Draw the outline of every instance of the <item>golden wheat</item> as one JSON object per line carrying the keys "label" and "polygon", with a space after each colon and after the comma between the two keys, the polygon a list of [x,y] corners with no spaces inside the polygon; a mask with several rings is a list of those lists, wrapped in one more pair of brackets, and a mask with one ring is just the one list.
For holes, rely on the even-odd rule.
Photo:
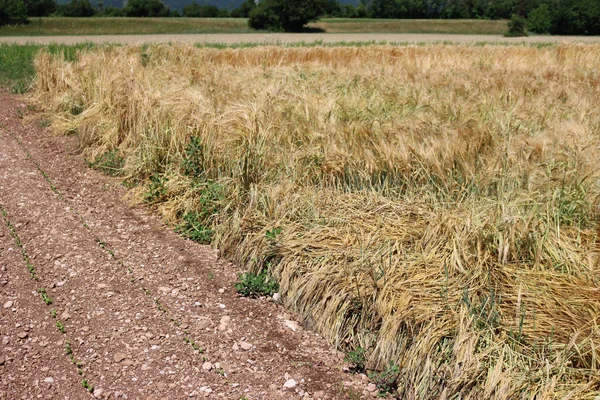
{"label": "golden wheat", "polygon": [[[600,46],[564,45],[542,48],[511,46],[455,46],[451,45],[308,48],[199,49],[191,46],[162,46],[104,48],[81,52],[74,63],[42,52],[36,59],[37,79],[35,98],[51,112],[58,132],[78,132],[87,158],[94,160],[116,150],[125,160],[123,171],[139,199],[153,202],[168,222],[177,225],[185,214],[196,212],[215,232],[213,244],[244,268],[257,271],[267,266],[279,282],[286,306],[299,313],[307,324],[343,349],[367,348],[368,369],[381,370],[391,361],[400,367],[397,383],[400,398],[594,398],[600,394],[599,364],[600,328],[600,293],[596,241],[600,147]],[[198,140],[196,177],[185,171],[192,137]],[[282,229],[275,239],[266,234],[276,228]]]}

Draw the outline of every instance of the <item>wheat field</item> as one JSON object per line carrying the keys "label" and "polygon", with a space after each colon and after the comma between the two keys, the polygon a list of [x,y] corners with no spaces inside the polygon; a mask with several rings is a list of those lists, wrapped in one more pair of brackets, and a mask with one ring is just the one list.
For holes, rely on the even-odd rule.
{"label": "wheat field", "polygon": [[107,47],[80,51],[75,62],[42,52],[36,59],[37,78],[32,96],[51,116],[57,133],[78,135],[84,156],[92,163],[105,165],[127,182],[135,199],[152,205],[174,228],[215,245],[225,257],[252,271],[267,269],[277,280],[286,306],[343,351],[365,349],[367,371],[391,372],[398,398],[431,399],[596,398],[600,393],[600,274],[596,241],[600,166],[600,45],[563,45],[545,47],[456,45],[217,49],[178,45]]}

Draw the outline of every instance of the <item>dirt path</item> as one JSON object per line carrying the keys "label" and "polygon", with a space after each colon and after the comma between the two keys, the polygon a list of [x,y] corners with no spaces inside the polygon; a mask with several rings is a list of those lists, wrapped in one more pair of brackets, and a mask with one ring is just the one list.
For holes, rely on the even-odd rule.
{"label": "dirt path", "polygon": [[249,34],[175,34],[139,35],[65,36],[0,37],[0,42],[23,44],[27,43],[44,44],[58,43],[65,44],[72,44],[85,42],[98,43],[162,43],[166,42],[189,43],[215,43],[224,44],[247,43],[262,43],[267,44],[312,42],[321,41],[326,43],[347,42],[372,42],[415,43],[425,43],[442,42],[471,44],[480,42],[497,43],[600,43],[600,36],[533,36],[517,38],[508,38],[498,35],[471,35],[449,34],[393,34],[377,33],[337,34],[317,33],[289,34],[282,33],[264,34],[247,33]]}
{"label": "dirt path", "polygon": [[342,356],[315,334],[300,327],[283,308],[272,302],[239,297],[233,288],[237,268],[217,257],[213,249],[179,238],[145,208],[132,208],[122,200],[125,193],[116,181],[88,169],[81,158],[74,154],[75,138],[55,138],[35,120],[23,126],[21,116],[28,111],[20,98],[0,93],[0,212],[5,213],[0,222],[0,399],[34,398],[153,398],[175,399],[200,397],[234,399],[345,398],[352,394],[370,396],[364,377],[341,373]]}

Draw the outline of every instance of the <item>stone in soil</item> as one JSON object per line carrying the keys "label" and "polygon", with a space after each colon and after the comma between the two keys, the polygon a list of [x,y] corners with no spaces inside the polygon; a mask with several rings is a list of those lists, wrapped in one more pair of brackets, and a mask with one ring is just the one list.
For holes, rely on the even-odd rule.
{"label": "stone in soil", "polygon": [[296,387],[297,383],[294,379],[289,379],[283,384],[284,388],[290,389]]}
{"label": "stone in soil", "polygon": [[247,351],[251,349],[252,349],[253,345],[249,343],[242,341],[241,343],[240,341],[240,346],[243,350]]}
{"label": "stone in soil", "polygon": [[8,302],[4,303],[3,307],[6,309],[11,308],[13,304],[13,302],[11,301],[6,301]]}
{"label": "stone in soil", "polygon": [[119,352],[114,355],[114,361],[118,363],[126,359],[127,357],[127,355],[123,353]]}
{"label": "stone in soil", "polygon": [[300,328],[299,323],[295,321],[289,320],[285,320],[285,323],[286,327],[287,327],[293,331],[298,331]]}

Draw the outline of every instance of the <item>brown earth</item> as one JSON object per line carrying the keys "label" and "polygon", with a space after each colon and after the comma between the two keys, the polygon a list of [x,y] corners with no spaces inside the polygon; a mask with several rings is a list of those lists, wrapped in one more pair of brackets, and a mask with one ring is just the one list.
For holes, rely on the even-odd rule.
{"label": "brown earth", "polygon": [[596,43],[600,42],[600,36],[536,36],[509,38],[498,35],[429,34],[400,34],[378,33],[345,33],[341,34],[329,33],[273,33],[267,34],[249,33],[247,34],[161,34],[139,35],[109,35],[87,36],[38,36],[16,37],[0,37],[0,43],[35,44],[49,44],[53,43],[72,44],[87,42],[94,43],[119,43],[123,44],[134,43],[211,43],[226,44],[249,43],[274,44],[284,43],[312,43],[318,41],[326,43],[353,42],[424,43],[432,43],[441,42],[471,44],[484,42],[489,43]]}
{"label": "brown earth", "polygon": [[[76,137],[55,137],[27,107],[22,97],[0,93],[0,210],[6,214],[0,223],[0,399],[40,398],[63,399],[91,398],[148,399],[217,398],[230,399],[357,398],[375,395],[373,385],[367,386],[365,375],[351,375],[343,372],[343,356],[313,332],[304,329],[279,305],[267,299],[249,299],[238,296],[233,286],[238,271],[235,266],[223,260],[211,248],[180,238],[146,208],[130,205],[124,200],[125,190],[118,181],[91,170],[77,153]],[[28,271],[27,258],[35,269],[35,279]],[[46,305],[40,289],[44,290],[52,304]],[[15,232],[23,246],[23,253],[14,237]],[[93,390],[84,389],[83,380],[87,381]]]}

